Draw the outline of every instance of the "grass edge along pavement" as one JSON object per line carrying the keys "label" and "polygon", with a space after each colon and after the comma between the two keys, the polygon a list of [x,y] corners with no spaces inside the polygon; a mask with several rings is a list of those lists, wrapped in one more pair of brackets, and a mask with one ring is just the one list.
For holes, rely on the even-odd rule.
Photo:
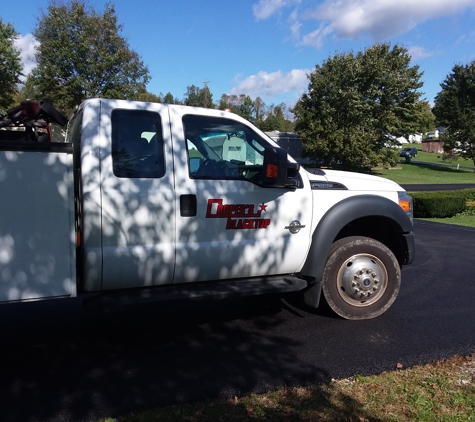
{"label": "grass edge along pavement", "polygon": [[193,422],[236,421],[320,421],[324,422],[345,421],[365,422],[380,421],[443,421],[447,422],[464,421],[475,421],[475,354],[467,356],[456,356],[449,359],[404,369],[401,364],[395,364],[395,370],[372,376],[356,376],[346,379],[336,380],[308,387],[283,388],[263,394],[251,394],[241,397],[183,405],[175,405],[115,418],[102,419],[101,422],[144,422],[153,421],[176,422],[180,421]]}

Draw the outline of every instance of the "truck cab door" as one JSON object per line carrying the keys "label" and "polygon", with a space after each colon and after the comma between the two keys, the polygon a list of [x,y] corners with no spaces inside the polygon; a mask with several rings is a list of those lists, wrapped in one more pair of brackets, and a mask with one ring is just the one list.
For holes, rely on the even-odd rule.
{"label": "truck cab door", "polygon": [[174,283],[243,278],[294,273],[301,268],[310,244],[312,203],[308,179],[300,178],[299,188],[269,187],[263,181],[264,152],[267,145],[274,145],[246,121],[232,114],[211,112],[207,116],[205,111],[195,112],[183,107],[170,107],[170,114],[174,149],[175,181],[177,193],[177,247]]}
{"label": "truck cab door", "polygon": [[172,283],[175,259],[175,195],[173,183],[173,168],[167,105],[149,104],[145,107],[139,103],[120,101],[107,101],[102,104],[101,129],[105,139],[110,139],[110,144],[103,146],[104,155],[101,166],[102,250],[103,269],[102,274],[102,290],[160,285]]}

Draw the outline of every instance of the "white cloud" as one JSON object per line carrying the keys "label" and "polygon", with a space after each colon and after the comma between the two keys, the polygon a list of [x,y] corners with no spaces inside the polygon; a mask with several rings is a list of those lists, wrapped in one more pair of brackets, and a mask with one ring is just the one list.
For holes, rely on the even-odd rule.
{"label": "white cloud", "polygon": [[27,34],[16,39],[14,44],[16,49],[20,52],[21,64],[22,62],[24,77],[20,78],[24,81],[26,77],[32,70],[36,66],[35,55],[35,49],[39,44],[32,34]]}
{"label": "white cloud", "polygon": [[[406,33],[420,24],[430,19],[447,16],[475,6],[475,0],[325,0],[315,7],[314,2],[310,0],[303,0],[298,9],[294,10],[289,17],[290,29],[294,37],[298,39],[301,44],[321,47],[325,38],[331,35],[337,38],[346,39],[357,39],[364,35],[368,35],[375,41],[384,41],[396,35]],[[254,15],[260,19],[267,19],[278,10],[282,9],[285,5],[289,5],[291,1],[281,0],[261,0],[258,4],[254,6]],[[307,31],[303,35],[303,21],[317,21],[317,27],[312,29],[307,23]],[[255,10],[260,11],[258,15]]]}
{"label": "white cloud", "polygon": [[305,35],[301,38],[301,45],[308,45],[313,46],[317,48],[321,47],[326,36],[327,36],[332,32],[330,27],[326,26],[326,27],[322,25],[321,27],[312,32]]}
{"label": "white cloud", "polygon": [[413,46],[408,48],[408,52],[412,58],[412,59],[417,60],[417,59],[430,57],[434,54],[421,46]]}
{"label": "white cloud", "polygon": [[257,20],[263,20],[268,18],[280,10],[280,9],[293,3],[299,2],[301,0],[259,0],[259,2],[253,5],[253,13]]}
{"label": "white cloud", "polygon": [[255,75],[249,76],[232,89],[231,94],[239,95],[242,93],[255,97],[259,96],[264,99],[290,92],[294,92],[296,96],[302,94],[307,87],[309,82],[307,76],[311,71],[307,69],[294,69],[289,72],[284,74],[280,71],[270,73],[262,71]]}
{"label": "white cloud", "polygon": [[311,14],[312,18],[329,22],[328,26],[337,37],[354,39],[367,32],[376,42],[398,34],[407,32],[426,20],[454,13],[474,4],[473,0],[354,0],[347,1],[340,0],[327,0]]}
{"label": "white cloud", "polygon": [[297,8],[290,15],[288,21],[289,19],[290,28],[292,35],[294,39],[299,39],[300,33],[300,29],[302,25],[298,18]]}

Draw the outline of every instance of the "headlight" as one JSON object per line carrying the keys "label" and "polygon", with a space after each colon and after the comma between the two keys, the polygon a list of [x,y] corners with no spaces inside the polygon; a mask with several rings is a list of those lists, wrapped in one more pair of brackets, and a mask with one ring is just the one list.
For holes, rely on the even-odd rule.
{"label": "headlight", "polygon": [[410,218],[412,222],[413,220],[413,201],[412,197],[408,195],[405,191],[401,192],[398,192],[398,202],[401,207],[406,213]]}

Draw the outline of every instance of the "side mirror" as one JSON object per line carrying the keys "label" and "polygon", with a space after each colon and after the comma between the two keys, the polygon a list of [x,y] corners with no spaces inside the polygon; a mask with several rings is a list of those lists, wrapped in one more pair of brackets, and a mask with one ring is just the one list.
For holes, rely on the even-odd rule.
{"label": "side mirror", "polygon": [[298,187],[298,180],[289,177],[298,175],[299,165],[295,163],[289,163],[287,159],[287,153],[284,149],[272,146],[267,146],[264,151],[263,182],[263,184],[270,187],[283,188],[287,187],[294,188]]}

